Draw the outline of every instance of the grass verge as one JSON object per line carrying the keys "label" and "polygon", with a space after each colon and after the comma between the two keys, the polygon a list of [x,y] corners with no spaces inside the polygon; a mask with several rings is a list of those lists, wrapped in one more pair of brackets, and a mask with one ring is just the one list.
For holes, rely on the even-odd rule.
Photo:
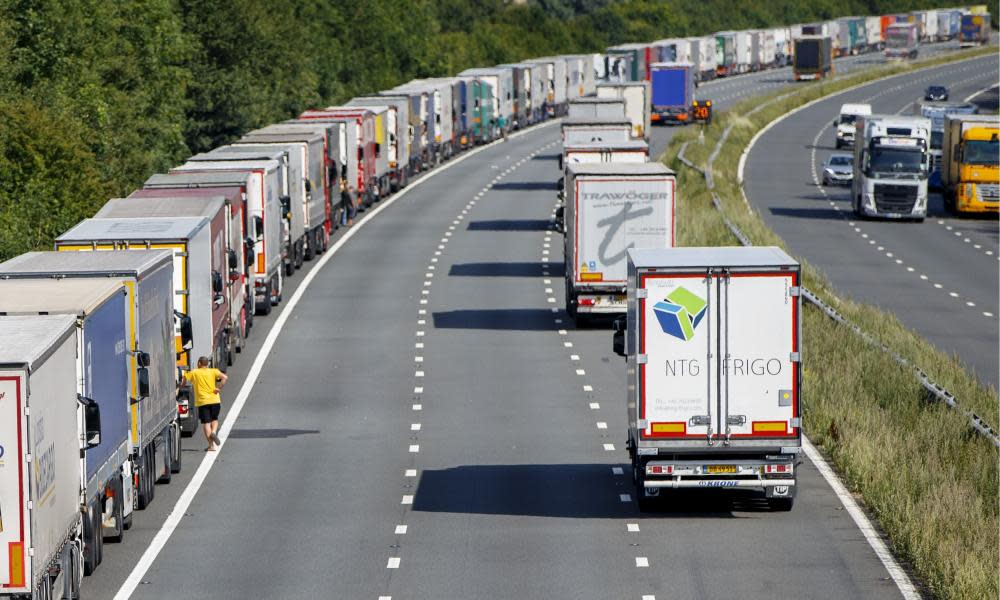
{"label": "grass verge", "polygon": [[[872,347],[809,304],[804,311],[804,355],[803,416],[806,435],[826,452],[851,490],[859,495],[887,534],[894,552],[910,563],[919,581],[933,597],[952,599],[997,598],[1000,567],[998,499],[998,449],[970,429],[965,416],[927,398],[911,371],[903,369],[886,354]],[[757,131],[783,114],[814,99],[881,77],[996,52],[992,47],[908,64],[899,64],[838,79],[803,85],[790,95],[787,91],[749,100],[717,115],[713,124],[704,129],[704,144],[693,129],[675,135],[663,158],[677,173],[683,200],[678,205],[678,236],[680,245],[739,245],[711,203],[710,194],[701,175],[682,165],[676,157],[682,143],[690,142],[685,157],[703,168],[726,127],[735,124],[712,166],[716,189],[726,215],[757,245],[786,246],[744,202],[736,175],[740,154]],[[922,367],[936,381],[954,394],[961,406],[973,410],[996,427],[1000,408],[996,389],[984,386],[959,359],[942,353],[887,312],[840,298],[819,270],[803,261],[804,285],[894,351]],[[781,97],[771,105],[746,115],[766,101]]]}

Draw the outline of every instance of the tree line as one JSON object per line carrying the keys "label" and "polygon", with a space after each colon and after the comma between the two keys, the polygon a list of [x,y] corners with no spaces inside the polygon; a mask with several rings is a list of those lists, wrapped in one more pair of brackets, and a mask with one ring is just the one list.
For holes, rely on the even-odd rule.
{"label": "tree line", "polygon": [[748,0],[735,4],[727,0],[538,0],[522,6],[499,0],[368,0],[364,2],[231,0],[220,2],[193,0],[0,0],[0,260],[33,249],[49,247],[54,237],[93,212],[109,198],[128,194],[151,174],[169,169],[190,155],[226,143],[247,130],[293,116],[306,108],[334,104],[354,96],[392,87],[413,78],[453,74],[465,68],[551,54],[596,51],[617,43],[815,20],[845,15],[894,12],[942,4],[917,0]]}

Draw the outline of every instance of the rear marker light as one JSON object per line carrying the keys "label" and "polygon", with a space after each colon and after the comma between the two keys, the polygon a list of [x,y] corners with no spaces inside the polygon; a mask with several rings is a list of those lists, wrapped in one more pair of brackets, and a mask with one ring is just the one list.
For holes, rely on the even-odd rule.
{"label": "rear marker light", "polygon": [[578,303],[582,306],[593,306],[595,302],[594,299],[590,298],[581,298]]}

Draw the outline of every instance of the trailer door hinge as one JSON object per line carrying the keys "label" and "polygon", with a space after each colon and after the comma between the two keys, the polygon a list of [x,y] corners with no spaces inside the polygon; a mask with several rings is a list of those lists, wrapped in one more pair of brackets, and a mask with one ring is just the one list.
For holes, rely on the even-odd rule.
{"label": "trailer door hinge", "polygon": [[801,288],[798,286],[792,286],[789,291],[791,297],[796,297],[801,295]]}
{"label": "trailer door hinge", "polygon": [[637,364],[646,364],[648,361],[648,356],[645,354],[638,354],[636,360]]}
{"label": "trailer door hinge", "polygon": [[789,361],[795,363],[800,362],[800,353],[796,352],[792,352],[789,356]]}
{"label": "trailer door hinge", "polygon": [[641,299],[646,299],[648,296],[648,290],[644,288],[637,288],[636,291],[636,298]]}

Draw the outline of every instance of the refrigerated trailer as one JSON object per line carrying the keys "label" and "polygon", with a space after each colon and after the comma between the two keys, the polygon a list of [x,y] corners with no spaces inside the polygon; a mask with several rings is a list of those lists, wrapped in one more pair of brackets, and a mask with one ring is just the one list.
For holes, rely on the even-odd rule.
{"label": "refrigerated trailer", "polygon": [[[89,279],[30,279],[26,280],[0,280],[0,316],[70,315],[76,324],[77,333],[70,364],[59,374],[49,374],[54,379],[69,375],[74,383],[77,401],[99,412],[101,421],[96,442],[89,449],[80,445],[81,440],[74,430],[46,429],[44,421],[38,423],[35,439],[25,440],[30,444],[32,484],[46,490],[37,497],[40,505],[54,499],[55,490],[51,488],[51,473],[44,469],[49,456],[63,440],[55,438],[67,435],[74,442],[77,453],[76,489],[83,491],[72,496],[77,509],[85,515],[81,534],[84,574],[92,574],[101,562],[105,525],[110,525],[120,536],[126,527],[124,507],[134,497],[130,470],[130,397],[128,363],[127,297],[121,280]],[[75,413],[73,397],[60,401],[60,410]],[[166,469],[165,452],[157,448],[158,465]],[[29,556],[33,551],[33,542],[27,539],[22,551]],[[29,519],[39,519],[41,515],[30,514]],[[31,513],[36,508],[32,506],[23,506]]]}
{"label": "refrigerated trailer", "polygon": [[[81,507],[89,508],[81,484],[80,455],[87,447],[100,442],[100,414],[91,401],[85,409],[77,395],[76,366],[77,362],[78,332],[73,314],[43,316],[4,316],[0,319],[0,405],[0,446],[4,451],[0,467],[0,515],[3,521],[0,531],[0,597],[37,600],[78,597],[83,571],[82,566],[85,522],[90,532],[95,526],[92,512],[81,512]],[[79,426],[78,415],[85,412],[86,431]]]}
{"label": "refrigerated trailer", "polygon": [[793,39],[793,77],[795,81],[818,79],[833,76],[834,70],[832,59],[832,49],[831,38],[817,35],[805,35]]}
{"label": "refrigerated trailer", "polygon": [[[153,500],[155,482],[169,480],[171,474],[181,471],[181,450],[180,429],[186,420],[194,421],[188,400],[180,396],[176,367],[175,324],[180,329],[186,316],[175,317],[173,299],[173,265],[171,252],[167,250],[123,252],[28,252],[0,264],[0,280],[50,280],[61,279],[118,280],[125,286],[127,312],[127,357],[129,378],[130,450],[128,463],[123,470],[124,491],[122,520],[129,523],[133,507],[144,508]],[[121,537],[121,532],[116,522],[106,529],[112,537]],[[133,501],[132,484],[137,492]]]}
{"label": "refrigerated trailer", "polygon": [[674,222],[676,195],[675,173],[660,163],[567,164],[564,195],[566,208],[564,215],[566,234],[564,240],[566,309],[572,318],[580,320],[595,314],[621,314],[625,312],[626,252],[629,248],[666,248],[674,246]]}
{"label": "refrigerated trailer", "polygon": [[562,130],[562,141],[564,145],[624,142],[633,139],[631,135],[632,123],[624,118],[594,118],[568,118],[564,119],[561,126]]}
{"label": "refrigerated trailer", "polygon": [[568,109],[568,119],[592,118],[605,119],[626,119],[625,99],[614,97],[607,98],[590,96],[570,101]]}
{"label": "refrigerated trailer", "polygon": [[791,510],[796,488],[796,459],[801,447],[801,322],[800,265],[777,247],[712,247],[654,250],[628,249],[628,307],[624,330],[615,332],[614,351],[626,358],[628,438],[627,443],[640,510],[650,510],[652,500],[678,489],[761,490],[774,510]]}
{"label": "refrigerated trailer", "polygon": [[611,142],[592,144],[586,144],[564,145],[561,154],[559,167],[561,171],[567,166],[574,164],[612,162],[644,163],[648,162],[649,148],[647,143],[642,140],[631,140],[623,142]]}
{"label": "refrigerated trailer", "polygon": [[618,98],[624,101],[625,107],[625,116],[631,123],[631,137],[638,139],[648,139],[651,116],[650,82],[646,80],[637,82],[617,83],[606,82],[597,85],[596,94],[598,98]]}
{"label": "refrigerated trailer", "polygon": [[544,103],[546,114],[550,117],[560,116],[566,112],[568,77],[567,79],[567,58],[558,56],[532,59],[527,62],[537,63],[542,66],[542,75],[543,87],[545,92]]}

